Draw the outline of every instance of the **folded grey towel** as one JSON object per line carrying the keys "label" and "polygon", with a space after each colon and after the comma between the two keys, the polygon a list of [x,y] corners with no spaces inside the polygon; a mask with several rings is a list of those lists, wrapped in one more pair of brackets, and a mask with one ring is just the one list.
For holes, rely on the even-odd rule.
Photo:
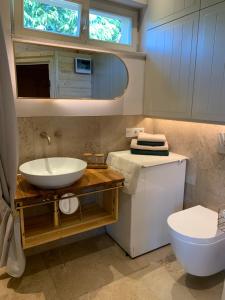
{"label": "folded grey towel", "polygon": [[146,146],[138,145],[138,143],[137,139],[132,139],[130,147],[132,148],[130,149],[144,150],[161,151],[168,151],[169,147],[168,148],[168,144],[166,141],[164,146]]}
{"label": "folded grey towel", "polygon": [[144,141],[138,141],[137,143],[138,145],[147,146],[157,147],[158,146],[164,146],[165,144],[165,142],[158,142]]}
{"label": "folded grey towel", "polygon": [[169,156],[169,151],[167,150],[161,150],[163,151],[158,150],[154,151],[156,150],[152,151],[154,150],[143,150],[135,149],[131,149],[131,153],[134,154],[139,155],[143,155],[158,156]]}

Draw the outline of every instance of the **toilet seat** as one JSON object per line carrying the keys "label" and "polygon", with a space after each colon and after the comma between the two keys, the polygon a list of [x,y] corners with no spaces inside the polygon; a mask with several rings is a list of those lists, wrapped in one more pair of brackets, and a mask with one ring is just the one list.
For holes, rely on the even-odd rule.
{"label": "toilet seat", "polygon": [[211,210],[199,205],[173,214],[168,218],[168,225],[171,230],[173,235],[177,238],[182,240],[186,242],[197,244],[210,244],[215,243],[225,238],[225,233],[217,229],[217,222],[218,214]]}

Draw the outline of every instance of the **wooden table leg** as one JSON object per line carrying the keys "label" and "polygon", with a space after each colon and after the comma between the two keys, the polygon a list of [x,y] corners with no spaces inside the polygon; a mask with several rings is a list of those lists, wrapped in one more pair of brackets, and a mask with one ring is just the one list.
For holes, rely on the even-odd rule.
{"label": "wooden table leg", "polygon": [[113,211],[115,219],[118,220],[118,212],[119,196],[119,188],[116,188],[115,191],[113,206]]}
{"label": "wooden table leg", "polygon": [[54,226],[57,227],[59,226],[59,210],[58,201],[55,201],[54,204]]}
{"label": "wooden table leg", "polygon": [[23,249],[25,246],[25,232],[24,217],[24,212],[23,208],[20,208],[19,211],[20,225],[21,231],[21,235]]}

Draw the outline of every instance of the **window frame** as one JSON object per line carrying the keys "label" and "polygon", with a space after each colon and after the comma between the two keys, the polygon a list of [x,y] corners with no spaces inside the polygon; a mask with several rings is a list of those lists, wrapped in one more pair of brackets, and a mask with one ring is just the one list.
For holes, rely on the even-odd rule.
{"label": "window frame", "polygon": [[135,51],[135,53],[138,49],[138,11],[135,9],[130,7],[126,7],[123,5],[113,3],[105,1],[103,2],[98,1],[100,0],[92,0],[91,2],[90,0],[90,5],[89,10],[95,10],[108,14],[116,15],[118,16],[131,18],[132,22],[131,36],[132,42],[130,45],[123,44],[91,39],[89,37],[89,25],[88,28],[88,41],[90,45],[93,45],[98,47],[102,47],[108,49],[126,51]]}
{"label": "window frame", "polygon": [[[122,24],[122,40],[124,39],[123,35],[124,27],[124,21],[127,22],[128,20],[131,21],[131,25],[130,23],[131,27],[132,25],[132,18],[126,16],[122,16],[114,13],[111,13],[94,9],[90,9],[89,12],[89,39],[91,40],[100,41],[104,42],[109,43],[120,45],[124,45],[128,46],[132,45],[132,39],[133,41],[132,32],[132,26],[129,31],[129,39],[128,37],[129,43],[120,42],[118,43],[104,40],[92,38],[90,36],[90,28],[91,30],[90,21],[90,14],[110,19],[116,19],[121,18]],[[126,21],[124,20],[127,19]]]}
{"label": "window frame", "polygon": [[[65,1],[77,3],[82,5],[81,14],[80,35],[79,37],[63,35],[64,34],[53,33],[45,31],[40,31],[33,29],[26,28],[23,26],[24,22],[23,18],[24,14],[23,9],[23,0],[11,0],[13,4],[12,7],[13,8],[12,33],[17,37],[27,37],[37,39],[43,39],[48,40],[57,41],[87,45],[93,46],[98,48],[111,50],[116,51],[126,51],[137,52],[139,39],[138,38],[138,10],[134,8],[124,6],[124,5],[112,3],[109,1],[100,2],[100,0],[67,0]],[[92,9],[109,14],[115,15],[123,17],[127,17],[131,18],[132,22],[132,34],[131,32],[132,43],[129,45],[98,40],[90,39],[89,36],[89,13]]]}
{"label": "window frame", "polygon": [[56,33],[45,31],[38,30],[27,28],[24,27],[24,0],[16,0],[14,1],[13,10],[13,16],[14,22],[13,26],[15,35],[30,36],[47,39],[64,41],[72,43],[76,42],[77,43],[82,43],[87,39],[88,33],[88,27],[85,20],[86,20],[88,12],[88,0],[66,0],[66,1],[79,4],[81,5],[80,29],[80,35],[76,37],[76,36],[63,35],[63,34]]}

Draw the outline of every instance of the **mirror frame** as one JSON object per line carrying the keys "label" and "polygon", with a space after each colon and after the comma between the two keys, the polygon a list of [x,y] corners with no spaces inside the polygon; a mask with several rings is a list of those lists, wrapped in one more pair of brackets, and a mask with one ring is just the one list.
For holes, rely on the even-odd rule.
{"label": "mirror frame", "polygon": [[[146,62],[146,55],[144,52],[122,51],[110,51],[96,46],[94,47],[90,45],[82,45],[71,43],[65,43],[61,41],[40,39],[22,36],[13,35],[8,37],[7,41],[9,52],[10,71],[12,77],[13,91],[15,102],[17,117],[57,117],[66,116],[70,117],[95,116],[95,117],[104,116],[133,115],[139,115],[143,114],[144,84],[144,73]],[[14,62],[13,43],[11,42],[19,42],[51,46],[55,46],[59,48],[64,48],[86,50],[90,50],[103,53],[113,53],[122,59],[127,67],[129,74],[129,83],[125,94],[120,98],[113,101],[83,100],[70,101],[72,100],[59,99],[52,101],[52,99],[31,99],[25,99],[22,101],[16,97],[16,86]]]}
{"label": "mirror frame", "polygon": [[[13,38],[13,45],[14,65],[16,84],[16,98],[19,100],[27,99],[32,100],[59,100],[80,101],[78,100],[85,101],[95,101],[93,100],[102,101],[111,101],[121,99],[125,94],[128,88],[130,80],[129,71],[128,67],[126,63],[123,58],[126,53],[100,49],[96,48],[80,46],[74,46],[74,43],[72,46],[63,44],[62,45],[57,42],[57,44],[53,42],[48,43],[36,40],[25,39],[21,39]],[[127,83],[124,89],[122,94],[114,98],[109,99],[97,98],[79,98],[81,97],[73,98],[55,98],[55,84],[52,85],[50,89],[50,95],[54,95],[49,98],[25,97],[18,97],[18,84],[16,71],[16,67],[17,63],[16,60],[16,56],[15,45],[16,43],[36,45],[37,46],[44,46],[63,50],[77,51],[84,52],[90,52],[98,54],[105,54],[114,55],[124,66],[126,70],[127,78]],[[49,64],[52,70],[54,69],[53,64],[53,58],[46,59],[46,57],[40,57],[37,62],[44,62]],[[50,72],[50,78],[51,82],[55,82],[55,76],[54,72]],[[18,58],[22,62],[29,63],[31,58]],[[132,57],[132,53],[128,51],[128,55]]]}

